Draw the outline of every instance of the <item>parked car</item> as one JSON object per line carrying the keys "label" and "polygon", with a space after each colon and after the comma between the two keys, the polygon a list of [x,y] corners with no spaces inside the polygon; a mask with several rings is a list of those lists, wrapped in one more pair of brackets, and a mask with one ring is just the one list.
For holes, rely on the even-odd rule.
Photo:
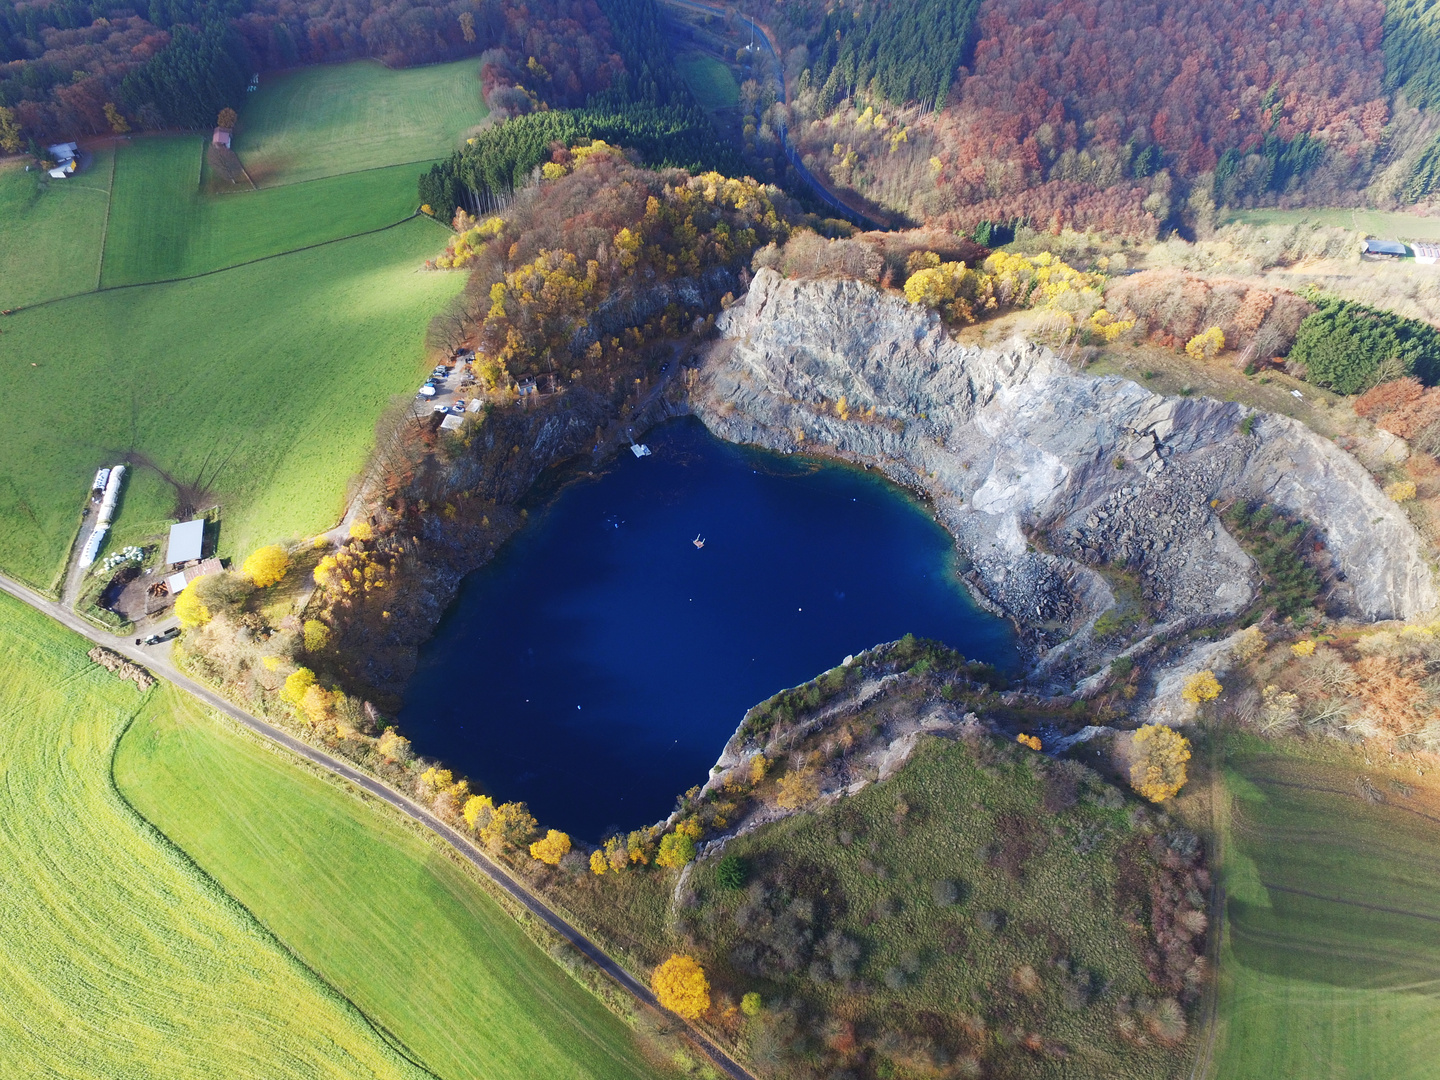
{"label": "parked car", "polygon": [[145,646],[153,646],[170,640],[178,636],[180,631],[178,626],[174,626],[158,634],[154,634],[144,640]]}

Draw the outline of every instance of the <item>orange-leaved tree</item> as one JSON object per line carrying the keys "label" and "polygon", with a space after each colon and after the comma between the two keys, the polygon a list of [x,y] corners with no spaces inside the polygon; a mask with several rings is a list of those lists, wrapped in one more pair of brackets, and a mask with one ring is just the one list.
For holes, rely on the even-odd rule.
{"label": "orange-leaved tree", "polygon": [[532,857],[538,861],[551,865],[558,865],[563,857],[570,852],[572,846],[570,837],[566,833],[550,828],[544,838],[531,844],[529,849]]}
{"label": "orange-leaved tree", "polygon": [[710,1008],[710,987],[703,968],[692,956],[674,953],[670,958],[656,968],[652,976],[652,987],[661,1005],[687,1020],[697,1019]]}
{"label": "orange-leaved tree", "polygon": [[238,118],[236,111],[232,108],[226,107],[219,111],[217,119],[217,127],[226,130],[233,130]]}
{"label": "orange-leaved tree", "polygon": [[1175,796],[1187,780],[1186,763],[1191,757],[1190,743],[1175,730],[1164,725],[1152,724],[1141,728],[1134,733],[1132,743],[1133,759],[1130,771],[1131,782],[1136,791],[1150,801],[1159,803]]}
{"label": "orange-leaved tree", "polygon": [[289,554],[278,545],[268,545],[253,552],[242,564],[242,573],[251,578],[257,587],[264,588],[279,582],[288,572],[291,562]]}

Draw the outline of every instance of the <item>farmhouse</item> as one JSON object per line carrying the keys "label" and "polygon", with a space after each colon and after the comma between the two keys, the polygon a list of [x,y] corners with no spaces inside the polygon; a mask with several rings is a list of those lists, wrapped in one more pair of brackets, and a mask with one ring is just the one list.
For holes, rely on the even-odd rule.
{"label": "farmhouse", "polygon": [[1397,241],[1367,238],[1362,246],[1362,255],[1389,258],[1402,258],[1409,254],[1408,250],[1404,244]]}
{"label": "farmhouse", "polygon": [[201,559],[205,523],[203,518],[172,525],[170,531],[166,557],[166,564],[177,565]]}
{"label": "farmhouse", "polygon": [[212,137],[212,145],[228,149],[231,148],[231,131],[227,128],[215,127]]}
{"label": "farmhouse", "polygon": [[170,575],[164,581],[169,594],[173,596],[184,590],[190,583],[203,576],[221,572],[224,566],[218,558],[208,558]]}
{"label": "farmhouse", "polygon": [[1440,261],[1440,244],[1432,243],[1415,243],[1413,247],[1416,264],[1433,265]]}
{"label": "farmhouse", "polygon": [[75,172],[77,165],[77,159],[78,145],[73,142],[50,145],[46,149],[47,156],[56,162],[56,166],[48,171],[49,176],[56,179],[63,179]]}

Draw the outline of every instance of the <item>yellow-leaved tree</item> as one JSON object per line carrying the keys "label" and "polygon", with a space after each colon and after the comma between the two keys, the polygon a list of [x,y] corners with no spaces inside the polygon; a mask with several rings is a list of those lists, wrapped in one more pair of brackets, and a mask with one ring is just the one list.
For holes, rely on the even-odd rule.
{"label": "yellow-leaved tree", "polygon": [[488,823],[477,831],[481,839],[488,847],[499,850],[502,846],[521,847],[528,842],[537,830],[538,824],[524,802],[508,802],[495,807]]}
{"label": "yellow-leaved tree", "polygon": [[1175,796],[1187,780],[1186,763],[1191,757],[1190,743],[1175,730],[1164,725],[1155,724],[1142,727],[1134,733],[1132,741],[1133,758],[1130,773],[1131,782],[1136,791],[1150,801],[1159,803]]}
{"label": "yellow-leaved tree", "polygon": [[562,858],[570,852],[572,846],[570,837],[566,833],[550,828],[544,838],[531,844],[529,849],[532,857],[538,861],[554,866],[559,864]]}
{"label": "yellow-leaved tree", "polygon": [[1225,338],[1222,330],[1217,326],[1211,326],[1190,339],[1185,346],[1185,351],[1192,359],[1201,360],[1211,359],[1225,348]]}
{"label": "yellow-leaved tree", "polygon": [[328,625],[318,620],[311,619],[305,621],[303,627],[304,647],[307,653],[316,653],[322,651],[330,645],[332,638],[332,632]]}
{"label": "yellow-leaved tree", "polygon": [[1222,687],[1211,670],[1204,670],[1191,675],[1184,684],[1181,695],[1184,700],[1193,704],[1202,704],[1218,697],[1222,691]]}
{"label": "yellow-leaved tree", "polygon": [[287,677],[279,694],[282,701],[298,710],[302,709],[306,693],[316,685],[316,677],[313,671],[304,667],[299,667]]}
{"label": "yellow-leaved tree", "polygon": [[606,872],[608,868],[608,863],[605,854],[602,850],[597,849],[591,853],[589,863],[592,873],[598,876],[603,876]]}
{"label": "yellow-leaved tree", "polygon": [[696,850],[695,843],[691,836],[684,832],[677,831],[665,835],[661,841],[658,854],[655,861],[658,866],[677,869],[682,868],[695,858]]}
{"label": "yellow-leaved tree", "polygon": [[797,809],[816,799],[819,794],[818,778],[814,769],[810,765],[787,772],[780,780],[777,804],[784,809]]}
{"label": "yellow-leaved tree", "polygon": [[242,564],[242,573],[250,577],[257,587],[264,588],[277,583],[285,577],[291,564],[290,555],[278,545],[268,545],[253,552]]}
{"label": "yellow-leaved tree", "polygon": [[687,1020],[697,1019],[710,1008],[710,987],[703,968],[692,956],[674,953],[670,958],[656,968],[652,976],[652,987],[661,1005]]}
{"label": "yellow-leaved tree", "polygon": [[472,795],[463,805],[462,816],[467,826],[473,831],[478,832],[488,826],[493,816],[495,807],[493,801],[489,796],[481,795]]}
{"label": "yellow-leaved tree", "polygon": [[376,744],[376,751],[388,761],[407,762],[412,757],[412,753],[409,740],[402,736],[394,728],[389,728],[382,733]]}
{"label": "yellow-leaved tree", "polygon": [[182,627],[192,629],[208,623],[213,615],[201,599],[193,581],[177,598],[174,609]]}

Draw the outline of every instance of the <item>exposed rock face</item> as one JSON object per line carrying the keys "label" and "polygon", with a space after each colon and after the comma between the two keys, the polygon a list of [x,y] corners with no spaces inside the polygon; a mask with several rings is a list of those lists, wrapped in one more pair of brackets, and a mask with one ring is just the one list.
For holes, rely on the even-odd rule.
{"label": "exposed rock face", "polygon": [[1253,565],[1211,509],[1211,500],[1263,499],[1318,526],[1346,584],[1338,603],[1365,619],[1405,618],[1430,609],[1440,600],[1418,536],[1402,510],[1382,494],[1359,462],[1294,420],[1257,412],[1244,432],[1248,408],[1215,400],[1164,398],[1124,379],[1078,375],[1046,349],[1017,340],[998,350],[962,346],[950,338],[935,315],[865,284],[849,280],[787,281],[769,269],[758,273],[746,298],[721,316],[721,339],[707,358],[691,399],[696,413],[720,437],[786,451],[804,449],[878,466],[899,482],[924,491],[974,567],[969,579],[980,596],[1023,626],[1031,645],[1041,651],[1076,633],[1114,601],[1104,579],[1090,567],[1104,562],[1135,567],[1150,605],[1164,621],[1207,619],[1238,612],[1251,600],[1258,581]]}

